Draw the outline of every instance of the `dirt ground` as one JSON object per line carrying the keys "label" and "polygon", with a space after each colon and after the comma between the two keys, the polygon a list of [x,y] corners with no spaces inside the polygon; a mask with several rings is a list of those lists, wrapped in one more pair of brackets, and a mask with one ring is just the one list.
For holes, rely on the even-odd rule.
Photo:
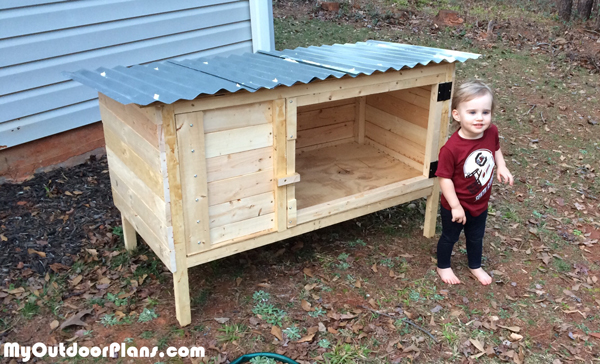
{"label": "dirt ground", "polygon": [[[581,22],[566,24],[557,21],[553,8],[543,1],[516,1],[509,6],[502,1],[355,1],[341,4],[340,12],[325,11],[312,1],[279,0],[274,3],[277,49],[375,39],[476,52],[484,56],[457,67],[457,80],[479,78],[494,86],[498,107],[493,120],[501,132],[501,147],[516,183],[513,187],[494,183],[484,246],[484,268],[493,274],[493,284],[484,288],[468,275],[464,240],[456,245],[452,265],[464,284],[448,287],[435,274],[435,239],[421,236],[425,201],[419,200],[191,269],[192,325],[180,329],[175,318],[171,274],[142,242],[132,255],[123,249],[120,215],[112,204],[106,159],[90,160],[84,165],[43,174],[21,184],[0,186],[0,300],[0,343],[76,343],[88,347],[122,343],[132,347],[204,346],[205,359],[161,358],[144,359],[114,358],[117,363],[227,363],[248,352],[277,352],[303,363],[600,363],[600,200],[600,185],[597,174],[600,145],[599,67],[600,33]],[[45,358],[37,362],[94,362],[93,358]],[[448,25],[437,15],[440,7],[456,12]],[[1,358],[3,362],[15,363],[17,359]]]}

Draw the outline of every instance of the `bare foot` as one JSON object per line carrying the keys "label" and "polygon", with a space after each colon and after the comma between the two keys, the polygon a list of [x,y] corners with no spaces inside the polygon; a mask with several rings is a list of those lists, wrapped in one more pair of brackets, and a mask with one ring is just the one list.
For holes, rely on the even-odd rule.
{"label": "bare foot", "polygon": [[[451,268],[447,268],[443,269],[437,268],[437,272],[443,282],[454,285],[455,284],[460,284],[461,282],[454,273],[452,269]],[[491,279],[490,277],[490,281],[491,283]]]}
{"label": "bare foot", "polygon": [[472,275],[479,280],[481,284],[485,285],[489,285],[492,281],[492,278],[481,268],[477,268],[479,269],[470,269]]}

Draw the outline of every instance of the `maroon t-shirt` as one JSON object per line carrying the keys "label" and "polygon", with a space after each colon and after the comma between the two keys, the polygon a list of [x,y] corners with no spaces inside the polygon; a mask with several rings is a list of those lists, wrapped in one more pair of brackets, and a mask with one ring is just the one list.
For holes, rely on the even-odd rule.
{"label": "maroon t-shirt", "polygon": [[[495,162],[495,152],[500,149],[497,127],[492,124],[483,134],[481,138],[475,140],[462,138],[457,131],[452,135],[440,151],[436,176],[453,180],[456,193],[462,207],[473,216],[477,216],[487,210],[494,178]],[[446,199],[442,194],[441,202],[443,207],[450,210],[451,208]]]}

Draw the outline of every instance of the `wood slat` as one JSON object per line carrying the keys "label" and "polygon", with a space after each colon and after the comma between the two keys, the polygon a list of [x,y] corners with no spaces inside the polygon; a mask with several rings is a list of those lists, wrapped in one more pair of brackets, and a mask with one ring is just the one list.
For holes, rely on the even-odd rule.
{"label": "wood slat", "polygon": [[272,109],[271,102],[263,102],[253,104],[236,106],[220,109],[206,111],[204,115],[204,127],[205,133],[210,133],[218,131],[240,128],[256,125],[270,123],[272,119]]}
{"label": "wood slat", "polygon": [[210,206],[208,210],[210,218],[210,228],[214,228],[268,214],[273,213],[275,209],[275,198],[274,193],[271,191],[262,194],[231,201],[216,205]]}
{"label": "wood slat", "polygon": [[159,209],[154,210],[147,205],[147,201],[152,201],[149,199],[147,200],[142,191],[138,191],[133,188],[131,181],[124,180],[117,171],[111,171],[110,176],[112,189],[117,192],[132,210],[138,216],[148,225],[148,227],[161,241],[166,242],[167,238],[167,227],[164,203]]}
{"label": "wood slat", "polygon": [[267,233],[273,229],[275,224],[275,213],[271,213],[266,215],[225,225],[211,229],[210,233],[211,235],[211,241],[215,244],[242,237],[256,233],[261,232]]}
{"label": "wood slat", "polygon": [[303,153],[309,152],[315,150],[321,149],[333,146],[356,142],[354,137],[355,136],[351,137],[334,141],[313,145],[307,147],[299,148],[296,149],[296,153],[299,155]]}
{"label": "wood slat", "polygon": [[[122,149],[118,140],[113,141],[114,138],[110,132],[105,132],[104,137],[106,141],[106,153],[108,157],[108,164],[111,169],[116,168],[121,174],[127,174],[136,181],[136,184],[141,185],[150,190],[152,195],[156,196],[164,201],[164,190],[162,178],[159,171],[154,171],[136,154],[130,151]],[[111,150],[114,146],[117,150]]]}
{"label": "wood slat", "polygon": [[209,158],[262,148],[273,145],[273,132],[272,123],[247,127],[216,132],[206,134],[205,138],[206,148],[206,158]]}
{"label": "wood slat", "polygon": [[[101,104],[100,109],[105,130],[108,128],[112,130],[116,136],[126,144],[131,149],[137,154],[154,170],[161,170],[158,145],[158,139],[155,145],[146,140],[144,137],[115,115],[108,109]],[[157,129],[157,138],[158,136],[158,127]]]}
{"label": "wood slat", "polygon": [[298,131],[300,131],[339,123],[353,121],[355,118],[355,104],[348,104],[343,106],[319,109],[307,112],[303,112],[300,107],[298,114]]}
{"label": "wood slat", "polygon": [[152,230],[134,210],[127,204],[126,199],[121,196],[118,192],[113,189],[112,191],[114,204],[130,223],[134,226],[136,231],[145,241],[164,264],[170,269],[172,267],[170,258],[171,252],[165,244],[165,242],[155,235]]}
{"label": "wood slat", "polygon": [[354,134],[354,121],[352,121],[305,130],[298,133],[298,138],[296,142],[296,147],[300,149],[305,147],[349,138],[353,138]]}
{"label": "wood slat", "polygon": [[239,176],[273,169],[273,147],[267,147],[243,152],[230,154],[206,159],[207,177],[208,182],[212,182]]}
{"label": "wood slat", "polygon": [[421,164],[421,166],[424,162],[424,148],[413,142],[396,134],[390,132],[370,122],[366,122],[366,137],[371,139],[382,145],[407,157]]}
{"label": "wood slat", "polygon": [[354,99],[342,99],[344,100],[340,100],[310,105],[306,105],[299,108],[298,107],[299,113],[305,113],[317,110],[325,109],[329,108],[340,107],[346,105],[350,105],[354,103]]}
{"label": "wood slat", "polygon": [[195,112],[197,113],[182,114],[175,117],[177,129],[177,139],[179,155],[182,190],[182,201],[185,235],[188,254],[210,248],[210,230],[207,178],[207,173],[205,153],[203,122],[203,112]]}
{"label": "wood slat", "polygon": [[[408,89],[400,90],[390,92],[389,95],[398,98],[418,107],[425,109],[429,109],[429,97],[423,95],[422,89],[418,88],[412,88]],[[429,93],[426,94],[429,95]]]}
{"label": "wood slat", "polygon": [[273,100],[273,120],[274,142],[274,174],[273,189],[275,192],[275,225],[278,231],[282,231],[286,229],[287,225],[287,187],[278,187],[277,179],[287,177],[287,148],[288,136],[286,120],[286,99]]}
{"label": "wood slat", "polygon": [[407,165],[416,170],[421,170],[424,165],[411,159],[391,149],[384,146],[369,138],[365,138],[365,144],[375,147],[378,150],[386,154]]}
{"label": "wood slat", "polygon": [[273,169],[255,173],[208,183],[209,206],[211,206],[223,203],[272,191],[274,182],[273,177]]}
{"label": "wood slat", "polygon": [[187,258],[187,265],[191,267],[235,254],[279,241],[308,232],[345,221],[377,211],[430,195],[432,190],[431,188],[427,188],[409,193],[389,199],[380,201],[363,207],[346,211],[342,213],[316,220],[303,224],[291,227],[280,233],[276,232],[268,233],[263,232],[236,239],[214,246],[211,250],[198,254],[192,255]]}
{"label": "wood slat", "polygon": [[400,99],[391,96],[386,94],[378,94],[367,96],[367,104],[371,106],[386,112],[391,115],[395,115],[407,121],[415,124],[426,129],[429,113],[427,109],[424,109]]}
{"label": "wood slat", "polygon": [[360,144],[364,144],[365,132],[366,106],[366,97],[361,97],[356,99],[355,108],[355,118],[354,133],[356,142]]}
{"label": "wood slat", "polygon": [[433,184],[433,180],[419,176],[407,180],[371,190],[358,194],[317,205],[297,210],[297,223],[302,224],[314,220],[357,208],[361,207],[416,191],[426,188],[430,188]]}
{"label": "wood slat", "polygon": [[366,105],[366,120],[388,131],[406,138],[421,146],[424,150],[427,134],[427,130],[415,124],[409,122],[403,119],[376,108],[370,105]]}

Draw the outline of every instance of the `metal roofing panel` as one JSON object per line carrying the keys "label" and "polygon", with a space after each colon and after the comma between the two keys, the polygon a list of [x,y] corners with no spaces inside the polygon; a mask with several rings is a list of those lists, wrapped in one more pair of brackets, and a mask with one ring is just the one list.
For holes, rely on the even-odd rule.
{"label": "metal roofing panel", "polygon": [[383,72],[442,62],[454,63],[479,58],[478,54],[442,49],[376,41],[369,41],[351,44],[301,48],[280,51],[249,53],[237,56],[175,60],[154,63],[146,66],[118,67],[111,69],[100,68],[94,72],[83,70],[66,74],[70,78],[89,86],[124,104],[133,103],[144,105],[157,101],[169,104],[179,100],[191,100],[202,94],[214,94],[222,91],[235,92],[241,89],[254,92],[263,88],[271,89],[278,86],[291,86],[297,83],[307,84],[316,79],[323,80],[331,77],[340,78],[347,75],[353,77],[362,74],[370,75],[377,71]]}

